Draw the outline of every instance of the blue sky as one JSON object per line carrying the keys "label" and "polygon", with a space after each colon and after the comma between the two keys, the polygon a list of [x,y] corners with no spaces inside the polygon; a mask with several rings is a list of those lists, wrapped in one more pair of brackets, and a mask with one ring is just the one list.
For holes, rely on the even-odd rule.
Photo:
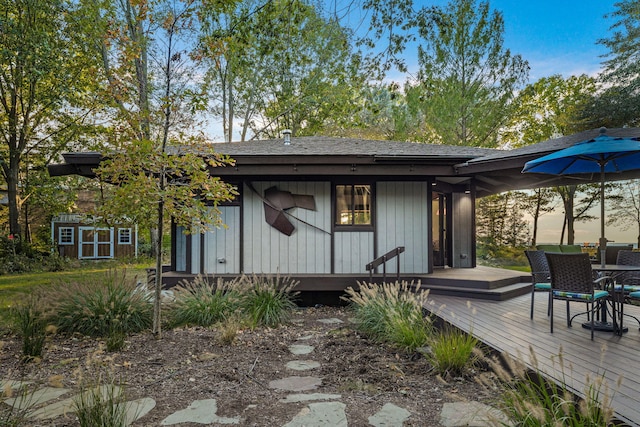
{"label": "blue sky", "polygon": [[547,0],[520,1],[515,0],[494,0],[490,2],[491,7],[503,13],[505,24],[505,45],[515,53],[520,53],[531,65],[530,77],[531,81],[547,76],[558,73],[566,77],[571,75],[594,74],[600,69],[602,60],[601,55],[608,53],[604,46],[596,44],[597,39],[606,38],[611,34],[610,29],[615,20],[603,16],[614,11],[614,1],[600,0],[585,0],[577,1],[557,0],[553,1]]}

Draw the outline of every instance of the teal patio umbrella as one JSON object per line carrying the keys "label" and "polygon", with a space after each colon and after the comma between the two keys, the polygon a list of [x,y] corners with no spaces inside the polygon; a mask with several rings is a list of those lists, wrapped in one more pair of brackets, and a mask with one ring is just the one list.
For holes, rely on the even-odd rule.
{"label": "teal patio umbrella", "polygon": [[599,241],[601,252],[601,262],[604,267],[606,250],[605,223],[605,203],[604,191],[606,174],[623,172],[640,169],[640,138],[611,137],[606,135],[606,128],[600,128],[600,135],[592,139],[579,142],[569,147],[528,162],[524,166],[522,173],[536,173],[558,175],[590,175],[599,174],[600,180],[601,235]]}

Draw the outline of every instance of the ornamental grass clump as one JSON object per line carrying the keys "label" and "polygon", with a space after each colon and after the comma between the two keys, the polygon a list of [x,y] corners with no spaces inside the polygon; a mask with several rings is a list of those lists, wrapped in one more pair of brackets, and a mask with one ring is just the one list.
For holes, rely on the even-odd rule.
{"label": "ornamental grass clump", "polygon": [[359,283],[359,291],[350,288],[346,290],[347,295],[345,298],[351,305],[358,330],[378,342],[386,342],[408,352],[412,352],[427,344],[433,331],[432,319],[424,315],[423,306],[427,303],[428,295],[428,290],[413,291],[414,288],[420,288],[412,283],[402,282],[375,284]]}
{"label": "ornamental grass clump", "polygon": [[433,367],[436,372],[445,377],[458,377],[464,375],[466,371],[470,371],[482,355],[482,353],[478,346],[479,341],[472,335],[464,332],[457,328],[449,326],[445,326],[444,328],[435,333],[429,343],[428,347],[422,352]]}
{"label": "ornamental grass clump", "polygon": [[241,284],[240,309],[252,328],[261,326],[270,327],[276,327],[289,321],[293,310],[296,308],[295,300],[299,293],[292,291],[299,282],[293,280],[289,277],[275,276],[259,276],[254,275],[250,278],[245,276],[241,278]]}
{"label": "ornamental grass clump", "polygon": [[[567,382],[569,378],[565,375],[565,368],[561,349],[558,357],[560,382],[547,381],[539,367],[534,351],[530,346],[530,369],[521,361],[511,358],[508,354],[504,354],[502,360],[492,359],[488,361],[499,382],[499,388],[504,390],[497,405],[507,417],[508,421],[493,420],[495,425],[506,426],[552,426],[597,427],[614,425],[613,419],[612,394],[604,375],[591,376],[587,374],[583,391],[584,398],[577,397]],[[481,381],[495,387],[494,383],[486,377],[481,377]]]}
{"label": "ornamental grass clump", "polygon": [[220,278],[213,284],[199,275],[192,282],[184,282],[173,288],[174,300],[168,306],[168,322],[170,327],[187,326],[200,326],[207,327],[225,321],[235,314],[240,304],[240,297],[237,281],[226,282]]}
{"label": "ornamental grass clump", "polygon": [[22,355],[24,363],[36,360],[42,356],[46,337],[47,321],[41,298],[38,297],[36,293],[29,295],[25,301],[13,307],[11,311],[14,321],[22,339]]}
{"label": "ornamental grass clump", "polygon": [[96,351],[87,356],[84,368],[79,368],[75,373],[77,380],[80,385],[80,391],[73,400],[73,408],[80,427],[124,427],[128,425],[126,399],[124,385],[124,381],[115,379],[114,370],[114,363],[112,358],[105,355],[103,350],[100,346]]}
{"label": "ornamental grass clump", "polygon": [[48,291],[48,298],[52,303],[54,313],[53,322],[60,333],[78,333],[93,337],[105,337],[130,334],[142,331],[151,327],[153,316],[153,308],[145,292],[139,290],[136,285],[135,278],[128,278],[124,270],[120,271],[112,270],[107,273],[102,281],[91,281],[62,284],[55,287]]}

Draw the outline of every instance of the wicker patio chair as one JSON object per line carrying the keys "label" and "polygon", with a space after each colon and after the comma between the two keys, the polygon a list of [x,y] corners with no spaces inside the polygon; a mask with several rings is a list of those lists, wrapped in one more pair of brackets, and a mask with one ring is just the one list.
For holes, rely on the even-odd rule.
{"label": "wicker patio chair", "polygon": [[606,276],[594,279],[594,273],[592,269],[589,254],[585,253],[545,253],[550,271],[551,292],[550,309],[550,332],[553,333],[553,300],[566,300],[567,312],[567,324],[570,328],[572,320],[577,316],[585,313],[579,313],[573,316],[570,315],[570,302],[574,301],[586,303],[591,325],[591,341],[594,337],[594,320],[597,303],[606,303],[609,294],[605,289],[610,278]]}
{"label": "wicker patio chair", "polygon": [[[622,286],[624,295],[625,303],[636,305],[640,305],[640,272],[626,272],[619,274],[616,278],[616,286]],[[636,252],[631,250],[622,250],[618,252],[616,264],[621,265],[627,265],[640,266],[640,252]],[[640,326],[640,319],[635,316],[627,314],[630,317],[634,318]]]}
{"label": "wicker patio chair", "polygon": [[531,270],[532,281],[531,300],[530,318],[533,319],[535,295],[536,292],[545,292],[548,298],[547,316],[550,316],[550,298],[549,298],[551,289],[549,268],[544,250],[524,250],[525,254],[528,260]]}

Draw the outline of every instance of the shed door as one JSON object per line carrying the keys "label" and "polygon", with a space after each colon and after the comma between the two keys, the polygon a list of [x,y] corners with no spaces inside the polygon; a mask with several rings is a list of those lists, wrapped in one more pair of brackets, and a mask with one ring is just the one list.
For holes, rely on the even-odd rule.
{"label": "shed door", "polygon": [[79,259],[96,259],[113,258],[114,244],[113,245],[114,235],[112,228],[79,227],[80,235],[79,242],[80,249],[79,254]]}

